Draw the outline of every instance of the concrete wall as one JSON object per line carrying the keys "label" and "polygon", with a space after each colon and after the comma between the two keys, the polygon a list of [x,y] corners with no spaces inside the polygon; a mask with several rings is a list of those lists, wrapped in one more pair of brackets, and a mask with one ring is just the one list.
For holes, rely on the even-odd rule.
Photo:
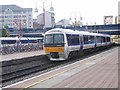
{"label": "concrete wall", "polygon": [[[51,17],[52,14],[50,12],[46,11],[45,14],[45,27],[48,28],[54,26],[54,22],[56,22],[52,20],[52,15]],[[37,16],[37,23],[41,25],[43,25],[43,13]]]}

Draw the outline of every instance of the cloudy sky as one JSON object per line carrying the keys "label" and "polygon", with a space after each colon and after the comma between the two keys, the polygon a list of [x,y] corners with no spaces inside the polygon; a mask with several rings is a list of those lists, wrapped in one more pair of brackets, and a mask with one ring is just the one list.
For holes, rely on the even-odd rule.
{"label": "cloudy sky", "polygon": [[[24,8],[33,8],[33,18],[37,18],[35,17],[40,13],[42,13],[42,8],[41,8],[43,4],[43,1],[45,1],[45,4],[46,10],[49,10],[49,5],[51,5],[51,1],[54,8],[54,10],[56,22],[62,19],[69,19],[70,17],[73,18],[75,17],[75,14],[78,20],[81,16],[84,19],[82,19],[84,24],[86,24],[86,22],[89,24],[94,24],[96,22],[98,24],[103,24],[103,16],[110,15],[117,16],[118,14],[118,3],[120,0],[0,0],[0,5],[3,5],[14,4]],[[34,13],[35,6],[36,7],[40,8],[39,9],[39,13]]]}

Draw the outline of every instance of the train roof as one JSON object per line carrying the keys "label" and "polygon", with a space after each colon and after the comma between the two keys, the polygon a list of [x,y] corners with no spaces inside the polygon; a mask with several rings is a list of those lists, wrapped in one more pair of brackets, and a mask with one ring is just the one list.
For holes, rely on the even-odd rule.
{"label": "train roof", "polygon": [[0,40],[13,40],[18,39],[18,37],[0,37]]}
{"label": "train roof", "polygon": [[[56,28],[54,29],[52,29],[46,32],[45,34],[56,33],[63,33],[72,34],[70,33],[74,34],[77,34],[81,32],[77,30],[68,29]],[[90,32],[85,32],[88,33]],[[84,31],[83,30],[83,32],[84,32]]]}
{"label": "train roof", "polygon": [[53,29],[52,29],[46,32],[45,34],[49,34],[60,33],[70,34],[74,34],[87,35],[100,36],[110,37],[110,35],[102,34],[89,32],[87,31],[81,31],[69,29],[57,28]]}
{"label": "train roof", "polygon": [[19,39],[24,40],[28,40],[29,39],[30,40],[41,39],[43,38],[39,38],[27,37],[17,38],[19,37],[0,37],[0,40],[21,40]]}

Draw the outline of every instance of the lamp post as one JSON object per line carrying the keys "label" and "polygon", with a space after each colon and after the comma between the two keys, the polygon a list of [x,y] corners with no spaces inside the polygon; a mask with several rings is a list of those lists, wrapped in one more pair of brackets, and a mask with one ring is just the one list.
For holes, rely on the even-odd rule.
{"label": "lamp post", "polygon": [[74,23],[75,27],[75,31],[76,30],[76,26],[77,22],[76,13],[75,14],[75,25]]}
{"label": "lamp post", "polygon": [[45,16],[45,10],[44,3],[46,2],[43,2],[43,33],[45,33],[46,29]]}
{"label": "lamp post", "polygon": [[19,23],[20,29],[20,39],[22,36],[22,31],[21,24],[22,26],[21,22],[21,18]]}
{"label": "lamp post", "polygon": [[98,34],[98,31],[96,27],[96,22],[94,23],[95,25],[95,29],[94,27],[96,33],[96,29]]}
{"label": "lamp post", "polygon": [[23,23],[22,14],[20,15],[19,24],[20,33],[19,35],[20,39],[22,37],[22,33]]}
{"label": "lamp post", "polygon": [[79,27],[82,27],[82,23],[81,20],[82,22],[82,17],[80,17],[82,15],[79,15],[79,17],[81,19],[76,19],[78,18],[78,14],[80,14],[80,12],[73,12],[70,14],[71,16],[70,17],[70,21],[72,21],[72,13],[74,14],[73,17],[74,18],[72,24],[73,22],[74,28],[76,31],[77,24],[81,26]]}
{"label": "lamp post", "polygon": [[92,31],[92,21],[91,23],[91,33]]}
{"label": "lamp post", "polygon": [[83,19],[82,15],[80,18],[80,27],[84,26],[83,25],[82,21]]}
{"label": "lamp post", "polygon": [[87,32],[88,30],[88,23],[86,21],[86,28],[85,26]]}
{"label": "lamp post", "polygon": [[22,18],[21,20],[22,15],[17,15],[17,19],[14,20],[14,25],[16,29],[17,31],[18,29],[18,36],[21,37],[22,37],[22,25],[21,27],[22,23]]}
{"label": "lamp post", "polygon": [[[45,33],[46,29],[46,24],[45,11],[46,11],[45,8],[48,8],[46,7],[51,6],[50,9],[50,11],[54,11],[54,8],[52,7],[52,3],[51,1],[51,5],[49,5],[45,7],[45,2],[46,0],[43,1],[43,6],[42,7],[40,6],[43,10],[43,33]],[[36,14],[38,12],[38,8],[36,6],[35,10]],[[52,19],[52,18],[51,17],[51,19]]]}

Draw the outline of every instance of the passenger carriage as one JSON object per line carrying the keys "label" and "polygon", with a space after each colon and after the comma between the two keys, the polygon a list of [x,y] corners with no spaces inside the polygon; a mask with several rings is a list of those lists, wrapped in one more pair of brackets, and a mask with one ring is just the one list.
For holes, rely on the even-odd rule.
{"label": "passenger carriage", "polygon": [[67,58],[72,55],[79,54],[77,53],[87,49],[93,48],[93,49],[97,47],[108,45],[110,44],[110,36],[108,35],[100,34],[96,33],[92,33],[84,31],[80,31],[68,29],[55,28],[57,29],[53,29],[46,32],[44,38],[44,50],[47,55],[51,61],[56,61],[69,59]]}

